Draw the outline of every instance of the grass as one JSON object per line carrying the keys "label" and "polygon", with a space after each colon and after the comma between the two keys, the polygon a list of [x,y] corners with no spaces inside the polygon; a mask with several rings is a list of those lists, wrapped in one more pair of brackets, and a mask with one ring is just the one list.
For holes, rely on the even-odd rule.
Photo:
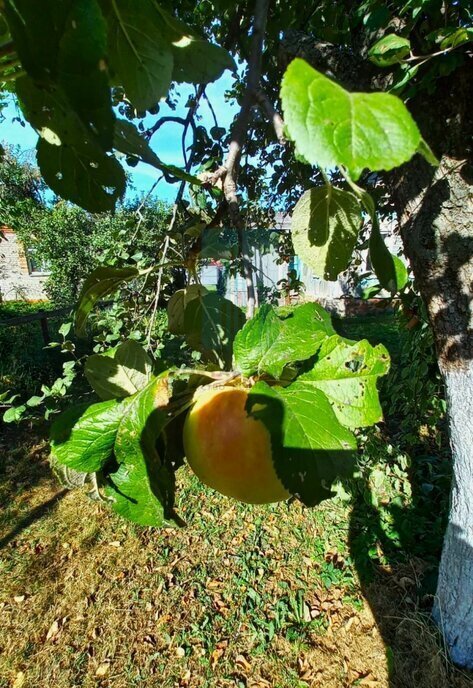
{"label": "grass", "polygon": [[411,562],[392,567],[366,589],[361,586],[350,553],[350,506],[340,499],[310,511],[298,505],[243,506],[202,487],[187,469],[179,470],[178,511],[187,520],[187,528],[145,529],[126,523],[81,492],[63,492],[49,472],[46,443],[18,433],[4,438],[1,445],[0,591],[0,688],[14,686],[70,688],[77,686],[149,687],[279,687],[284,688],[357,686],[390,688],[467,688],[473,681],[450,666],[434,629],[412,601],[416,594]]}
{"label": "grass", "polygon": [[357,340],[365,338],[369,340],[371,344],[376,345],[380,343],[384,344],[389,351],[394,361],[398,357],[406,332],[399,328],[398,317],[393,313],[388,312],[369,316],[361,316],[346,318],[333,318],[335,328],[340,334],[351,339]]}
{"label": "grass", "polygon": [[[178,471],[177,510],[187,523],[186,528],[145,529],[122,521],[101,504],[90,500],[84,491],[64,492],[50,473],[46,441],[26,430],[7,429],[0,441],[0,688],[150,687],[169,688],[346,688],[472,688],[473,677],[452,667],[429,615],[447,509],[450,470],[444,446],[425,432],[415,447],[402,434],[382,425],[364,437],[365,454],[360,463],[360,478],[340,488],[338,498],[311,510],[297,503],[254,507],[238,504],[203,487],[185,466]],[[405,335],[392,315],[375,318],[350,319],[336,323],[343,335],[387,344],[395,361]]]}

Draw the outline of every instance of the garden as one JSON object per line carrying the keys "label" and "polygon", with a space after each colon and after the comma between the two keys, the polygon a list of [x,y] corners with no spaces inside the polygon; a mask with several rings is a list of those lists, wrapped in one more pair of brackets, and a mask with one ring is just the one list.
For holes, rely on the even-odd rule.
{"label": "garden", "polygon": [[[3,138],[0,169],[0,688],[80,687],[247,688],[465,688],[473,685],[472,419],[473,399],[471,312],[473,198],[470,173],[472,18],[468,3],[427,1],[342,3],[254,3],[105,0],[47,0],[40,9],[25,0],[5,0],[0,3],[0,71]],[[35,144],[34,154],[14,138],[19,127]]]}

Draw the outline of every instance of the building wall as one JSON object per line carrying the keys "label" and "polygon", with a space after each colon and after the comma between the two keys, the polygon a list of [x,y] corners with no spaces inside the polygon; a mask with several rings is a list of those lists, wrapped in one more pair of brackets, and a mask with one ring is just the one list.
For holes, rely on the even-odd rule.
{"label": "building wall", "polygon": [[[342,277],[335,281],[328,281],[315,276],[311,269],[296,256],[292,266],[296,270],[298,277],[304,284],[304,290],[301,296],[303,300],[316,300],[329,309],[341,313],[345,312],[345,301],[350,291],[348,283]],[[278,254],[274,251],[263,255],[255,248],[252,260],[255,270],[255,282],[261,282],[266,288],[277,288],[277,283],[287,277],[289,266],[285,264],[278,264]],[[226,297],[238,306],[247,306],[247,293],[244,277],[238,276],[227,279]],[[381,233],[389,250],[396,254],[401,250],[402,246],[399,236],[395,232],[396,224],[394,219],[381,222]],[[218,267],[213,264],[203,268],[201,275],[202,284],[209,287],[213,287],[217,284],[218,272]],[[290,231],[290,216],[282,217],[277,218],[275,229],[279,231]],[[363,264],[359,267],[360,273],[369,272],[368,251],[363,251],[362,256]],[[386,292],[381,292],[380,297],[386,297],[390,295]]]}
{"label": "building wall", "polygon": [[30,273],[27,259],[23,248],[16,235],[11,229],[3,227],[1,231],[5,238],[0,240],[0,298],[5,301],[22,300],[32,301],[48,299],[43,288],[48,275],[44,273]]}

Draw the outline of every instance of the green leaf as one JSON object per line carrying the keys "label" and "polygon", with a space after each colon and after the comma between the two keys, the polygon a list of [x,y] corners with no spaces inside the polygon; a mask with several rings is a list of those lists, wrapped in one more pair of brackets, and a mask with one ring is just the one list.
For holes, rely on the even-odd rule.
{"label": "green leaf", "polygon": [[44,0],[40,3],[29,0],[5,0],[4,4],[6,16],[16,50],[26,71],[35,78],[42,79],[48,79],[56,70],[58,51],[63,29],[68,15],[74,4],[74,0],[64,0],[60,3],[55,0]]}
{"label": "green leaf", "polygon": [[23,415],[27,408],[26,405],[21,405],[16,407],[12,407],[6,410],[3,415],[3,422],[8,424],[9,423],[16,422],[20,421]]}
{"label": "green leaf", "polygon": [[68,467],[81,472],[95,472],[101,470],[111,458],[119,424],[125,409],[124,403],[119,403],[114,400],[91,405],[86,407],[82,406],[72,407],[59,416],[51,428],[51,451],[54,458],[57,462]]}
{"label": "green leaf", "polygon": [[192,300],[208,293],[207,289],[201,285],[194,284],[175,292],[168,301],[167,309],[168,319],[168,329],[172,334],[181,335],[185,334],[184,318],[185,308]]}
{"label": "green leaf", "polygon": [[179,82],[196,83],[206,84],[219,78],[225,69],[236,70],[235,62],[228,52],[222,48],[194,35],[188,26],[165,11],[162,7],[155,3],[156,7],[164,20],[166,36],[170,42],[174,62],[172,79]]}
{"label": "green leaf", "polygon": [[437,166],[440,164],[439,161],[434,154],[432,150],[425,140],[422,138],[417,152],[425,158],[427,162],[433,166]]}
{"label": "green leaf", "polygon": [[141,345],[133,340],[129,340],[117,347],[112,357],[101,354],[95,354],[88,357],[85,366],[84,373],[90,385],[101,399],[105,400],[126,397],[134,394],[145,387],[150,380],[152,369],[152,361]]}
{"label": "green leaf", "polygon": [[57,65],[58,71],[58,83],[67,95],[69,101],[87,128],[92,130],[105,150],[110,150],[112,146],[115,116],[112,109],[111,94],[105,63],[107,51],[107,27],[97,0],[74,0],[60,39]]}
{"label": "green leaf", "polygon": [[394,294],[404,288],[408,281],[408,273],[407,268],[400,258],[390,253],[385,244],[379,229],[377,219],[373,224],[369,242],[369,251],[371,263],[374,271],[382,287]]}
{"label": "green leaf", "polygon": [[354,467],[354,456],[356,449],[356,440],[352,433],[340,424],[327,398],[323,392],[309,384],[297,381],[288,387],[269,387],[265,382],[258,382],[251,390],[248,397],[247,406],[248,413],[263,422],[270,432],[273,458],[276,472],[286,489],[299,497],[304,504],[312,506],[331,496],[331,485],[336,479],[350,475]]}
{"label": "green leaf", "polygon": [[453,29],[450,31],[445,31],[445,36],[440,44],[440,49],[443,50],[450,48],[455,48],[466,43],[473,41],[473,27],[463,27],[461,28]]}
{"label": "green leaf", "polygon": [[184,327],[187,344],[196,351],[201,351],[208,360],[216,362],[220,365],[231,365],[233,341],[237,332],[242,328],[245,322],[245,317],[241,309],[228,300],[215,293],[209,293],[193,299],[186,305],[184,315]]}
{"label": "green leaf", "polygon": [[389,354],[383,345],[373,346],[366,340],[352,342],[336,335],[327,339],[322,345],[318,353],[316,362],[312,369],[298,378],[301,382],[308,383],[326,394],[340,423],[351,428],[369,426],[381,420],[383,416],[376,385],[378,377],[386,374],[389,370]]}
{"label": "green leaf", "polygon": [[171,471],[165,467],[156,449],[156,440],[172,418],[168,410],[169,397],[168,382],[164,376],[152,381],[129,401],[126,414],[122,419],[118,430],[114,449],[118,467],[107,479],[106,494],[111,500],[111,505],[114,511],[133,522],[145,526],[160,526],[165,519],[172,516],[174,492],[174,479]]}
{"label": "green leaf", "polygon": [[98,301],[104,297],[116,291],[122,284],[131,280],[139,276],[139,269],[132,267],[119,268],[111,267],[99,267],[93,271],[85,281],[82,287],[77,308],[75,314],[75,329],[78,336],[84,335],[85,327],[88,316]]}
{"label": "green leaf", "polygon": [[90,128],[86,127],[77,114],[71,107],[66,95],[62,89],[54,86],[47,89],[39,86],[28,76],[21,76],[15,83],[16,92],[23,112],[26,118],[44,140],[51,144],[58,146],[65,144],[89,149],[93,135]]}
{"label": "green leaf", "polygon": [[410,53],[411,48],[409,40],[395,34],[389,34],[378,41],[372,46],[368,53],[369,60],[378,66],[383,67],[392,65],[403,61]]}
{"label": "green leaf", "polygon": [[309,303],[297,307],[285,317],[279,317],[272,307],[268,305],[262,306],[254,318],[247,322],[235,338],[234,347],[235,366],[245,375],[268,373],[277,378],[281,377],[285,366],[293,362],[306,360],[315,354],[326,337],[335,334],[329,314],[316,303]]}
{"label": "green leaf", "polygon": [[391,87],[389,88],[389,92],[395,95],[400,96],[406,86],[416,75],[419,70],[419,65],[405,63],[400,65],[394,73]]}
{"label": "green leaf", "polygon": [[94,146],[80,149],[66,145],[52,145],[43,139],[39,139],[37,146],[37,160],[42,174],[46,182],[55,193],[91,212],[103,212],[113,210],[116,202],[124,193],[126,185],[126,179],[122,168],[116,159],[107,155]]}
{"label": "green leaf", "polygon": [[349,192],[327,185],[320,188],[314,188],[305,192],[294,208],[291,224],[291,233],[295,252],[318,276],[328,280],[336,280],[339,274],[346,270],[355,247],[362,222],[361,210],[359,202],[355,195]]}
{"label": "green leaf", "polygon": [[206,259],[231,260],[236,259],[238,255],[238,245],[237,241],[233,242],[226,240],[222,237],[222,233],[220,229],[206,228],[201,232],[200,245],[200,249],[198,253],[198,258],[202,260]]}
{"label": "green leaf", "polygon": [[390,170],[408,161],[418,151],[421,136],[416,124],[402,101],[393,95],[385,93],[351,93],[308,65],[304,60],[297,58],[288,66],[282,82],[281,95],[286,126],[289,135],[295,141],[298,152],[304,155],[310,164],[326,168],[337,166],[346,168],[355,181],[366,167],[372,170]]}
{"label": "green leaf", "polygon": [[196,186],[202,185],[202,181],[198,178],[175,166],[163,163],[151,148],[146,140],[132,123],[122,119],[117,119],[115,125],[115,130],[114,145],[117,150],[129,156],[133,156],[163,172],[182,181],[185,181]]}
{"label": "green leaf", "polygon": [[29,407],[38,407],[44,401],[44,397],[35,395],[31,397],[27,400],[26,405]]}
{"label": "green leaf", "polygon": [[109,54],[112,69],[117,75],[124,87],[128,98],[137,110],[144,111],[156,105],[159,100],[166,97],[170,86],[174,62],[170,44],[165,35],[163,21],[152,0],[110,0],[110,10],[108,14]]}

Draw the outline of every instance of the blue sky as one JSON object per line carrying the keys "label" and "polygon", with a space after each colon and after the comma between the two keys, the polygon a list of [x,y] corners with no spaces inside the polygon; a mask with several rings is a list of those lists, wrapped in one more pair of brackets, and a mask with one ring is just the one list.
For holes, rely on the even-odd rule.
{"label": "blue sky", "polygon": [[[13,102],[2,111],[5,119],[0,126],[0,140],[4,143],[18,146],[24,151],[34,151],[37,139],[36,133],[26,122],[24,126],[16,119],[19,114]],[[171,122],[163,125],[153,137],[151,143],[153,149],[165,163],[172,164],[183,167],[184,163],[181,148],[182,125]],[[227,70],[218,81],[207,86],[206,92],[215,112],[219,126],[228,127],[234,116],[236,109],[235,103],[226,103],[224,97],[225,91],[231,87],[233,82],[232,75]],[[161,173],[151,166],[140,163],[135,168],[125,167],[130,174],[134,189],[130,188],[127,193],[128,197],[147,193]],[[176,92],[180,94],[179,103],[174,111],[165,104],[161,104],[159,116],[148,116],[144,121],[146,127],[151,126],[158,117],[169,115],[185,117],[187,113],[186,103],[189,95],[194,93],[193,87],[184,84],[176,86]],[[158,199],[173,201],[178,189],[178,184],[169,184],[163,179],[158,185],[154,194]],[[202,118],[199,123],[209,128],[213,126],[214,122],[208,103],[202,98],[198,113]],[[188,144],[192,140],[189,132]]]}

